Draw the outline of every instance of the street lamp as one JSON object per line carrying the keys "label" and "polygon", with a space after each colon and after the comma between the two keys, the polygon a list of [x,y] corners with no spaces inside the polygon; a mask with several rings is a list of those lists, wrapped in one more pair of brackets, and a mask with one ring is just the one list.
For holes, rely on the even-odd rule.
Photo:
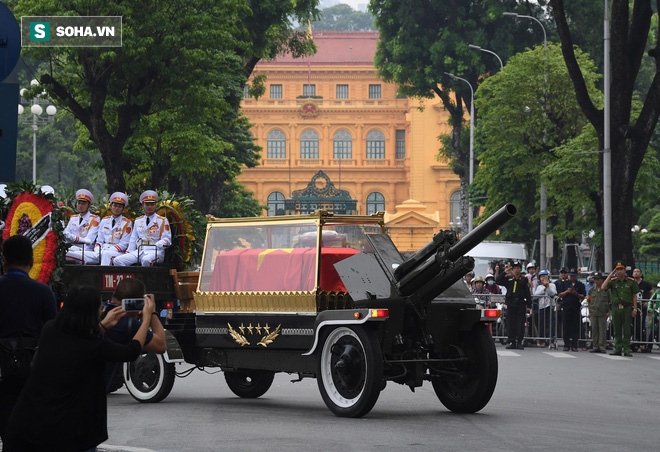
{"label": "street lamp", "polygon": [[480,51],[482,52],[489,53],[495,56],[498,60],[500,64],[501,70],[503,69],[503,62],[501,58],[496,53],[492,51],[473,44],[469,44],[469,48],[475,49]]}
{"label": "street lamp", "polygon": [[[469,153],[469,185],[472,185],[474,174],[474,150],[473,146],[474,140],[474,91],[470,82],[464,78],[459,77],[446,71],[445,74],[454,79],[460,80],[466,83],[469,87],[471,92],[470,115],[470,130]],[[473,225],[473,212],[471,202],[468,201],[468,233],[472,231]]]}
{"label": "street lamp", "polygon": [[[547,207],[547,189],[541,178],[540,183],[540,258],[539,260],[542,267],[547,268],[547,252],[546,247],[547,225],[547,221],[545,217],[545,211]],[[519,18],[531,19],[539,24],[543,32],[544,42],[544,59],[546,59],[544,66],[544,88],[546,92],[544,96],[544,109],[545,111],[545,103],[547,100],[547,36],[545,28],[541,21],[534,17],[529,15],[524,15],[513,12],[503,12],[504,16]],[[543,142],[546,143],[546,130],[544,125],[544,133]],[[546,118],[546,113],[544,110],[543,115]]]}
{"label": "street lamp", "polygon": [[[31,123],[33,132],[33,183],[36,184],[37,180],[37,175],[36,164],[37,160],[36,155],[36,147],[38,126],[49,123],[54,121],[54,117],[57,112],[56,106],[48,105],[51,101],[40,96],[45,95],[45,91],[28,100],[23,97],[27,90],[25,88],[20,91],[21,98],[18,107],[18,112],[19,120],[24,123]],[[28,116],[22,116],[25,110],[24,105],[29,106],[32,117]],[[33,79],[30,86],[35,86],[40,85],[38,81]],[[47,117],[41,116],[44,111],[42,105],[47,105],[46,109]]]}

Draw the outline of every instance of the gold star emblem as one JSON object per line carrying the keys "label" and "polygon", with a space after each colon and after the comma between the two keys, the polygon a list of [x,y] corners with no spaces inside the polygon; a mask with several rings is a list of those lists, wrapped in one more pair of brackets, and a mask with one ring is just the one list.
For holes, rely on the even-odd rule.
{"label": "gold star emblem", "polygon": [[248,327],[247,328],[247,329],[251,335],[254,332],[252,331],[254,327],[252,327],[251,322]]}
{"label": "gold star emblem", "polygon": [[255,328],[255,329],[259,335],[260,333],[261,335],[261,327],[259,323],[258,324]]}
{"label": "gold star emblem", "polygon": [[267,323],[263,328],[266,334],[270,334],[269,333],[270,328]]}
{"label": "gold star emblem", "polygon": [[242,335],[243,333],[244,335],[244,331],[245,329],[242,323],[241,326],[240,325],[239,329]]}

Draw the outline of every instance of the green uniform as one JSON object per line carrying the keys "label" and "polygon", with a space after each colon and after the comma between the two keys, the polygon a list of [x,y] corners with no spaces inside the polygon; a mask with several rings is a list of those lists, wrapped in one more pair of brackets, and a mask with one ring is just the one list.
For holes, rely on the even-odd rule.
{"label": "green uniform", "polygon": [[627,278],[622,281],[617,278],[610,281],[608,285],[611,294],[612,310],[612,321],[614,332],[615,348],[614,353],[618,352],[631,353],[630,343],[631,339],[632,310],[633,306],[633,298],[639,291],[637,283],[633,280]]}
{"label": "green uniform", "polygon": [[[655,339],[655,335],[658,330],[658,326],[655,325],[659,316],[658,311],[660,308],[660,289],[656,289],[655,293],[652,295],[648,304],[647,317],[647,331],[646,338],[647,342],[653,342]],[[653,343],[649,346],[652,347]]]}
{"label": "green uniform", "polygon": [[607,314],[610,308],[611,297],[609,290],[601,290],[599,286],[595,286],[590,289],[588,296],[589,304],[589,311],[591,323],[593,344],[593,349],[598,350],[605,351],[606,345]]}

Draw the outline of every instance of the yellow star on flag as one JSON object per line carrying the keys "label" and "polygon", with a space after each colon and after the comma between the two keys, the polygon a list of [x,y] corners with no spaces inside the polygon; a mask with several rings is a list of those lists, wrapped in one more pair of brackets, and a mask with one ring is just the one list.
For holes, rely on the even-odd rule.
{"label": "yellow star on flag", "polygon": [[293,250],[293,248],[286,249],[280,248],[282,249],[267,249],[259,253],[258,258],[257,271],[259,270],[265,258],[265,256],[273,252],[278,251],[282,251],[286,252],[290,254]]}

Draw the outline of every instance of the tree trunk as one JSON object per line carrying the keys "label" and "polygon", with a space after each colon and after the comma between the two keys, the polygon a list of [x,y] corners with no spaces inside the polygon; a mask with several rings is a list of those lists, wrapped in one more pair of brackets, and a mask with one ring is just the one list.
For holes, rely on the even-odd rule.
{"label": "tree trunk", "polygon": [[109,194],[116,191],[126,192],[126,185],[123,170],[124,166],[123,149],[123,144],[117,144],[116,140],[108,139],[101,140],[97,138],[92,140],[98,145],[104,165],[108,190]]}

